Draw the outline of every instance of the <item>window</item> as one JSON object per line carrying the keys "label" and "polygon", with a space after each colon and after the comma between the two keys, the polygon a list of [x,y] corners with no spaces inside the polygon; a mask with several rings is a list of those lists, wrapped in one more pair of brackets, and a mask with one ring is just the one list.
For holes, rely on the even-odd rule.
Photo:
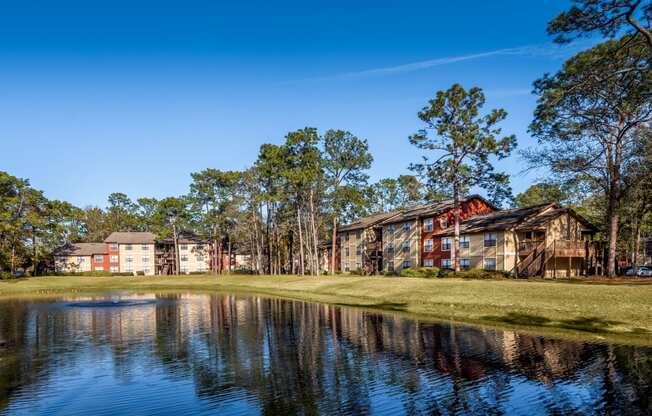
{"label": "window", "polygon": [[361,271],[362,269],[361,263],[356,263],[356,270],[357,270]]}
{"label": "window", "polygon": [[461,236],[460,239],[460,248],[463,248],[468,249],[470,246],[470,238],[467,236]]}
{"label": "window", "polygon": [[356,239],[359,239],[357,240],[361,239],[362,234],[361,231],[357,231],[356,234]]}
{"label": "window", "polygon": [[444,251],[449,251],[451,250],[452,242],[452,238],[448,237],[445,237],[441,239],[441,250]]}
{"label": "window", "polygon": [[424,251],[427,252],[432,252],[433,250],[433,240],[431,239],[426,239],[424,242]]}
{"label": "window", "polygon": [[393,242],[389,242],[387,246],[387,250],[389,254],[393,254],[394,250],[394,244]]}
{"label": "window", "polygon": [[142,244],[141,246],[141,250],[144,251],[148,251],[149,249],[149,245],[147,244]]}
{"label": "window", "polygon": [[350,250],[347,246],[345,249],[345,256],[348,257],[350,256]]}
{"label": "window", "polygon": [[133,256],[126,256],[125,260],[126,260],[127,263],[129,263],[133,262]]}
{"label": "window", "polygon": [[126,244],[125,246],[125,250],[131,251],[133,248],[132,244]]}
{"label": "window", "polygon": [[389,272],[393,272],[394,270],[394,264],[391,260],[390,262],[388,262],[387,268]]}
{"label": "window", "polygon": [[59,261],[65,263],[67,261],[67,257],[63,256],[60,256],[59,259]]}
{"label": "window", "polygon": [[432,267],[434,266],[434,262],[433,259],[424,259],[424,267]]}
{"label": "window", "polygon": [[79,256],[81,257],[77,257],[77,262],[80,263],[84,263],[85,259],[86,258]]}
{"label": "window", "polygon": [[411,223],[407,222],[405,223],[403,223],[402,228],[404,232],[409,232],[411,228]]}
{"label": "window", "polygon": [[359,244],[356,248],[356,255],[358,255],[358,256],[362,254],[362,249],[360,245]]}
{"label": "window", "polygon": [[119,257],[116,255],[111,255],[110,258],[110,262],[113,263],[118,263],[119,261]]}
{"label": "window", "polygon": [[101,266],[97,266],[96,268],[95,266],[95,271],[102,271],[105,269]]}
{"label": "window", "polygon": [[411,261],[407,260],[406,259],[403,263],[403,268],[410,268],[411,266]]}
{"label": "window", "polygon": [[197,244],[196,246],[196,250],[199,251],[203,251],[204,249],[204,245],[202,244]]}
{"label": "window", "polygon": [[183,262],[187,262],[188,260],[188,256],[186,255],[181,255],[180,257],[180,261]]}
{"label": "window", "polygon": [[150,259],[150,257],[148,256],[143,256],[142,259],[142,263],[149,263]]}
{"label": "window", "polygon": [[463,269],[469,269],[471,265],[470,261],[471,260],[467,258],[463,258],[461,259],[460,260],[460,267]]}
{"label": "window", "polygon": [[118,244],[116,243],[111,243],[110,246],[110,250],[113,251],[118,251]]}
{"label": "window", "polygon": [[98,263],[103,263],[103,255],[95,255],[95,262]]}
{"label": "window", "polygon": [[197,262],[202,262],[204,261],[204,257],[201,255],[197,255],[196,258]]}
{"label": "window", "polygon": [[129,273],[133,272],[133,266],[129,264],[127,264],[125,270],[127,272],[131,272]]}
{"label": "window", "polygon": [[393,224],[391,224],[387,226],[387,231],[389,234],[393,234],[395,230],[395,225]]}
{"label": "window", "polygon": [[432,218],[428,218],[424,220],[424,232],[432,232],[433,230],[433,220]]}
{"label": "window", "polygon": [[484,236],[484,246],[487,247],[496,247],[497,237],[496,233],[485,233]]}
{"label": "window", "polygon": [[347,262],[345,265],[345,272],[349,272],[350,270],[350,268]]}
{"label": "window", "polygon": [[205,266],[203,264],[199,264],[197,268],[197,269],[199,272],[203,272],[206,271]]}
{"label": "window", "polygon": [[186,244],[181,244],[179,247],[179,249],[184,251],[188,250],[188,245]]}
{"label": "window", "polygon": [[350,236],[349,233],[345,233],[345,241],[349,242],[348,241],[350,240]]}
{"label": "window", "polygon": [[443,217],[439,219],[440,227],[441,228],[443,229],[448,228],[448,222],[446,218],[444,217]]}
{"label": "window", "polygon": [[496,270],[496,259],[494,258],[485,258],[484,261],[484,269],[487,270]]}
{"label": "window", "polygon": [[442,263],[442,268],[446,268],[448,269],[452,268],[452,264],[451,259],[442,259],[441,265]]}
{"label": "window", "polygon": [[151,270],[150,269],[146,267],[146,268],[143,269],[144,274],[150,274]]}
{"label": "window", "polygon": [[410,242],[408,241],[404,241],[401,246],[401,248],[404,253],[408,253],[410,250]]}
{"label": "window", "polygon": [[119,272],[119,268],[116,266],[111,266],[110,268],[110,272],[112,273],[116,273]]}
{"label": "window", "polygon": [[181,272],[184,273],[188,273],[188,270],[189,272],[188,266],[181,266],[180,269]]}

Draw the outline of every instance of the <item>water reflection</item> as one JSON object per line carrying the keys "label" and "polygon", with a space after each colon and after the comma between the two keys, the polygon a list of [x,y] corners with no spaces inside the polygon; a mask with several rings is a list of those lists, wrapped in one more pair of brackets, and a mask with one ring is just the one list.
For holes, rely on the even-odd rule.
{"label": "water reflection", "polygon": [[15,414],[153,414],[211,413],[232,414],[585,414],[652,414],[652,349],[607,345],[585,344],[523,335],[516,333],[419,322],[352,309],[274,299],[202,295],[131,295],[129,305],[104,307],[113,298],[75,299],[86,307],[72,307],[69,299],[53,302],[14,300],[0,302],[0,363],[0,413]]}

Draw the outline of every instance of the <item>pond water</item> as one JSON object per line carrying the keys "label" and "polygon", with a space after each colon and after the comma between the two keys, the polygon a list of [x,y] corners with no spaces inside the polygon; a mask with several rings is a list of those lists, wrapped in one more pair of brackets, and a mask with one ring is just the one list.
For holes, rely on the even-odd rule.
{"label": "pond water", "polygon": [[355,309],[267,298],[220,295],[150,294],[51,300],[0,300],[0,414],[81,414],[104,415],[261,414],[274,415],[309,414],[652,414],[652,349],[603,344],[588,344],[530,336],[512,332],[428,323]]}

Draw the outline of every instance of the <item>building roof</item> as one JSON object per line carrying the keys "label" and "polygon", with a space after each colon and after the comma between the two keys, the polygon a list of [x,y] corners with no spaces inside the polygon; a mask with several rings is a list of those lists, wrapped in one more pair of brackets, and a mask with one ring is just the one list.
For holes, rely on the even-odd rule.
{"label": "building roof", "polygon": [[[405,209],[398,215],[391,217],[381,223],[385,225],[413,220],[418,218],[435,216],[453,209],[454,205],[454,199],[448,199],[446,200],[440,201],[428,204]],[[498,209],[490,202],[478,195],[470,195],[461,201],[462,203],[470,201],[474,199],[479,199],[494,209]]]}
{"label": "building roof", "polygon": [[[569,208],[563,208],[555,203],[545,203],[527,207],[497,211],[487,214],[469,218],[460,223],[460,233],[463,234],[514,229],[524,230],[534,230],[544,228],[547,223],[565,213],[570,213],[591,230],[596,229],[588,221]],[[454,233],[453,226],[438,233],[435,235],[442,236],[448,236]]]}
{"label": "building roof", "polygon": [[104,243],[74,243],[72,244],[67,244],[61,247],[57,248],[53,253],[57,256],[91,256],[95,254],[104,254],[106,247]]}
{"label": "building roof", "polygon": [[133,244],[153,244],[155,241],[155,235],[150,232],[113,232],[103,241],[106,243]]}
{"label": "building roof", "polygon": [[[208,241],[202,238],[191,232],[182,232],[178,234],[179,244],[207,244]],[[173,237],[168,237],[158,241],[164,243],[173,244]]]}
{"label": "building roof", "polygon": [[364,217],[357,220],[349,224],[338,227],[338,232],[351,231],[355,230],[368,228],[376,225],[394,216],[398,215],[403,211],[399,210],[384,213],[380,213]]}

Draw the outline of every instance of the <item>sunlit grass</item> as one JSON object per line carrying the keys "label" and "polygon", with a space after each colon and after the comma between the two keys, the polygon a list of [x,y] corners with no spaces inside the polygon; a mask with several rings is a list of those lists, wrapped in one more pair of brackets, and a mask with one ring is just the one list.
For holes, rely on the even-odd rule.
{"label": "sunlit grass", "polygon": [[336,276],[307,277],[294,276],[232,276],[99,277],[42,277],[0,282],[0,297],[5,297],[66,294],[120,290],[143,291],[209,291],[250,293],[369,308],[408,314],[421,318],[503,327],[518,328],[543,334],[586,339],[641,343],[652,345],[652,284],[619,284],[545,281],[498,280],[428,279],[385,277]]}

